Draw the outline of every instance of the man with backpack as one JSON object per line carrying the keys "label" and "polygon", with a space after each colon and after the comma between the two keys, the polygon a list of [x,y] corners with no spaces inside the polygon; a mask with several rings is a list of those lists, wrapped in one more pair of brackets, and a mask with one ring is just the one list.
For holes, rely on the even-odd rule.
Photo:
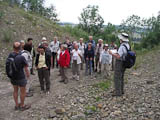
{"label": "man with backpack", "polygon": [[[20,42],[14,42],[13,47],[14,51],[10,53],[6,61],[6,71],[7,75],[10,79],[14,89],[13,95],[16,106],[15,104],[15,110],[22,110],[22,111],[30,108],[30,105],[26,105],[24,104],[26,93],[26,87],[27,81],[26,77],[28,78],[29,78],[29,73],[27,61],[25,59],[20,53],[21,47]],[[20,103],[18,103],[18,92],[20,88]],[[24,75],[26,74],[26,76]]]}
{"label": "man with backpack", "polygon": [[125,58],[127,55],[127,51],[130,50],[129,39],[128,39],[129,37],[127,33],[120,33],[122,34],[118,35],[118,37],[120,41],[120,46],[118,50],[118,53],[112,53],[111,49],[109,52],[112,56],[116,58],[115,70],[114,74],[114,78],[115,92],[114,91],[113,96],[122,96],[124,93],[124,75],[126,68],[124,65],[125,59],[127,58]]}

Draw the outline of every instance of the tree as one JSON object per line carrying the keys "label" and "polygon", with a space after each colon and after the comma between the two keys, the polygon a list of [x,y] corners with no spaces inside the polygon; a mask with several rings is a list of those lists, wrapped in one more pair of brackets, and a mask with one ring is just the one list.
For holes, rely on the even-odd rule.
{"label": "tree", "polygon": [[56,12],[55,6],[51,5],[51,6],[45,9],[44,16],[47,18],[56,22],[58,22],[60,20],[56,17],[58,17],[58,14]]}
{"label": "tree", "polygon": [[105,26],[103,31],[102,34],[102,39],[106,41],[107,43],[111,42],[115,42],[117,40],[116,33],[116,28],[113,24],[109,23],[108,22],[107,26]]}
{"label": "tree", "polygon": [[45,6],[44,8],[44,4],[45,0],[23,0],[22,6],[23,4],[24,8],[28,9],[26,10],[29,11],[37,13],[47,18],[48,19],[52,20],[56,22],[59,21],[57,17],[58,17],[58,14],[56,12],[55,6],[51,5],[51,6],[46,8]]}
{"label": "tree", "polygon": [[28,10],[34,12],[41,13],[42,12],[44,8],[43,5],[45,0],[23,0],[22,5],[26,7],[27,9]]}
{"label": "tree", "polygon": [[84,10],[83,8],[83,11],[78,19],[79,19],[79,27],[88,33],[94,35],[98,34],[101,30],[101,29],[103,26],[104,21],[100,14],[97,12],[99,12],[98,9],[100,7],[96,6],[92,6],[88,5]]}
{"label": "tree", "polygon": [[122,21],[121,26],[121,30],[122,28],[125,32],[129,33],[131,40],[133,40],[134,34],[134,33],[139,31],[142,27],[142,23],[141,25],[142,22],[140,17],[136,15],[133,15],[127,18],[127,19]]}

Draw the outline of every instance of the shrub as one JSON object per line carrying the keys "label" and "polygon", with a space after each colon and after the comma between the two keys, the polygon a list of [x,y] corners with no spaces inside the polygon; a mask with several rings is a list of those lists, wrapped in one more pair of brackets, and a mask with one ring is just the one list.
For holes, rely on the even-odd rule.
{"label": "shrub", "polygon": [[1,20],[4,14],[2,13],[4,12],[0,12],[0,18]]}
{"label": "shrub", "polygon": [[3,34],[3,41],[8,43],[12,41],[12,31],[4,31]]}

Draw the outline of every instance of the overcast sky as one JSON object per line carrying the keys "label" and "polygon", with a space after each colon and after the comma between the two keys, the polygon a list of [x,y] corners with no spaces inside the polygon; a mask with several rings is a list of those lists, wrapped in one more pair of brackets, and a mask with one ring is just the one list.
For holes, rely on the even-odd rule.
{"label": "overcast sky", "polygon": [[138,16],[147,18],[153,16],[157,16],[158,12],[159,10],[160,12],[160,0],[46,0],[45,5],[48,6],[51,4],[52,4],[56,7],[59,18],[61,22],[68,22],[79,23],[78,18],[83,9],[84,8],[85,8],[89,5],[98,5],[99,7],[99,12],[100,14],[103,18],[106,24],[109,22],[117,25],[121,23],[123,19],[127,19],[127,17],[133,15],[133,14],[138,15]]}

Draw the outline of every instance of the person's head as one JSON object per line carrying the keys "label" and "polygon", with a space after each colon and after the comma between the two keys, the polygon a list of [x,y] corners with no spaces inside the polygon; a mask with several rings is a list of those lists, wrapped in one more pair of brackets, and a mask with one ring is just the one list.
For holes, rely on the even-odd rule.
{"label": "person's head", "polygon": [[59,47],[61,51],[62,49],[62,44],[59,44]]}
{"label": "person's head", "polygon": [[78,50],[78,44],[76,42],[74,45],[74,49],[77,50]]}
{"label": "person's head", "polygon": [[47,41],[46,37],[42,37],[42,42],[43,42]]}
{"label": "person's head", "polygon": [[93,36],[89,36],[89,39],[90,41],[93,40]]}
{"label": "person's head", "polygon": [[98,41],[99,44],[102,44],[103,42],[102,38],[101,40],[100,38]]}
{"label": "person's head", "polygon": [[122,34],[118,35],[118,37],[120,41],[120,43],[127,42],[128,44],[129,40],[128,37],[129,39],[129,37],[127,33],[120,33]]}
{"label": "person's head", "polygon": [[31,52],[32,48],[32,45],[28,43],[27,42],[24,46],[24,50],[29,51],[27,52]]}
{"label": "person's head", "polygon": [[76,43],[77,45],[77,41],[73,41],[73,45],[74,47]]}
{"label": "person's head", "polygon": [[44,54],[45,50],[44,46],[42,45],[41,44],[38,48],[40,54]]}
{"label": "person's head", "polygon": [[13,44],[13,48],[14,52],[18,52],[17,53],[21,50],[21,43],[19,42],[14,42]]}
{"label": "person's head", "polygon": [[57,42],[58,41],[58,37],[55,36],[54,38],[54,42]]}
{"label": "person's head", "polygon": [[105,44],[104,47],[105,50],[108,50],[108,44]]}
{"label": "person's head", "polygon": [[25,42],[26,41],[22,40],[20,42],[21,49],[23,50],[24,48]]}
{"label": "person's head", "polygon": [[28,38],[27,41],[28,43],[32,45],[33,39],[32,38]]}
{"label": "person's head", "polygon": [[88,43],[88,48],[91,49],[92,45],[92,43]]}
{"label": "person's head", "polygon": [[48,42],[46,41],[43,42],[43,47],[46,48],[48,48]]}
{"label": "person's head", "polygon": [[80,40],[80,43],[83,43],[83,38],[80,38],[79,42]]}
{"label": "person's head", "polygon": [[64,38],[66,39],[66,43],[69,43],[70,42],[69,37]]}
{"label": "person's head", "polygon": [[67,44],[62,44],[62,51],[65,51],[67,48]]}

